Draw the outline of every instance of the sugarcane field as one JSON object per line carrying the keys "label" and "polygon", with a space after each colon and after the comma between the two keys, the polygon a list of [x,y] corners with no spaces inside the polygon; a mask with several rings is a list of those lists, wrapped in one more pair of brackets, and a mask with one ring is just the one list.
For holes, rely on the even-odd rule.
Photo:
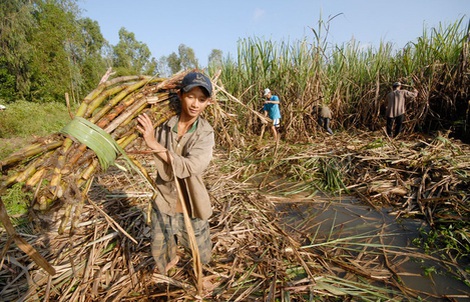
{"label": "sugarcane field", "polygon": [[[83,80],[65,90],[44,89],[44,102],[32,99],[41,92],[31,81],[31,91],[16,100],[0,96],[0,301],[408,301],[470,301],[470,23],[462,19],[447,27],[439,28],[396,53],[385,43],[378,49],[364,50],[353,44],[328,50],[321,35],[322,21],[310,43],[279,44],[259,39],[239,40],[237,61],[211,65],[205,69],[194,65],[166,75],[128,72],[124,69],[102,65],[88,84]],[[178,201],[182,201],[189,247],[176,246],[177,259],[162,272],[153,256],[155,223],[155,200],[164,195],[159,186],[159,163],[165,159],[149,143],[141,118],[148,115],[154,130],[184,112],[183,96],[187,87],[209,87],[208,105],[200,116],[212,126],[215,143],[209,165],[202,174],[210,200],[211,214],[208,220],[211,249],[210,261],[205,262],[189,219],[192,210],[188,191],[183,194],[171,158],[170,163]],[[389,98],[402,92],[404,113],[390,116]],[[211,83],[185,84],[189,75],[206,75]],[[270,117],[266,104],[275,104],[283,117]],[[40,83],[46,86],[63,80],[58,77]],[[27,127],[38,128],[19,136]]]}

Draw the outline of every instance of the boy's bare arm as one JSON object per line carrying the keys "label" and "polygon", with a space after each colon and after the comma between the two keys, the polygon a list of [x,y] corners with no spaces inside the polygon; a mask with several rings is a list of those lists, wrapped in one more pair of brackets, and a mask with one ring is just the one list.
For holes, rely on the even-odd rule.
{"label": "boy's bare arm", "polygon": [[280,104],[280,102],[279,101],[275,101],[267,100],[269,101],[265,101],[265,103],[276,104]]}

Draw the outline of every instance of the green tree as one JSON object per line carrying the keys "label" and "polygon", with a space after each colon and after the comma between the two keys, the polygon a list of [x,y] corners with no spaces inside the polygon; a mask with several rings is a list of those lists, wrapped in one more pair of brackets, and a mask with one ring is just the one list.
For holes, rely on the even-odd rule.
{"label": "green tree", "polygon": [[119,29],[119,41],[117,45],[113,47],[113,67],[119,75],[148,74],[154,75],[157,64],[155,59],[151,57],[151,53],[147,45],[136,40],[134,33],[128,31],[124,28]]}
{"label": "green tree", "polygon": [[9,0],[3,1],[0,5],[0,80],[0,97],[11,100],[16,97],[23,97],[29,94],[30,86],[30,72],[28,64],[32,57],[32,47],[28,41],[32,30],[35,26],[35,21],[32,15],[33,6],[28,0]]}
{"label": "green tree", "polygon": [[183,44],[179,44],[178,51],[181,63],[181,67],[186,70],[187,69],[198,68],[198,61],[195,55],[195,53],[193,49]]}
{"label": "green tree", "polygon": [[182,69],[180,57],[174,52],[167,57],[167,62],[168,66],[171,71],[172,74],[174,74],[178,72]]}
{"label": "green tree", "polygon": [[81,19],[79,10],[75,0],[7,0],[0,3],[0,97],[8,100],[25,99],[29,101],[51,101],[64,100],[65,91],[76,97],[86,93],[97,85],[100,78],[106,70],[106,62],[105,51],[110,48],[101,33],[98,23],[87,18]]}
{"label": "green tree", "polygon": [[[1,88],[8,89],[10,97],[21,98],[28,100],[56,100],[63,97],[64,93],[78,88],[82,80],[79,70],[77,59],[74,55],[79,47],[80,32],[78,31],[77,22],[78,10],[74,0],[9,0],[1,2],[0,9],[1,30],[0,41],[2,57],[0,59],[0,80],[3,84]],[[15,83],[13,94],[11,89],[13,78]]]}
{"label": "green tree", "polygon": [[146,67],[146,68],[144,71],[145,74],[150,75],[157,75],[158,73],[158,62],[153,56],[150,61]]}
{"label": "green tree", "polygon": [[75,92],[81,82],[81,78],[74,50],[79,42],[80,36],[79,28],[76,24],[77,17],[77,13],[75,5],[73,1],[62,0],[62,1],[45,0],[36,2],[34,14],[37,26],[32,34],[31,41],[34,50],[33,59],[30,64],[32,72],[31,78],[32,84],[30,97],[32,100],[51,101],[63,100],[65,92]]}
{"label": "green tree", "polygon": [[169,67],[169,64],[168,57],[164,56],[161,56],[159,60],[157,62],[157,72],[160,76],[164,77],[168,77],[171,76],[172,71],[171,70]]}
{"label": "green tree", "polygon": [[0,104],[9,103],[13,101],[16,97],[16,79],[13,74],[9,72],[8,64],[6,61],[5,56],[0,56]]}
{"label": "green tree", "polygon": [[217,49],[213,49],[210,54],[208,58],[208,67],[211,69],[219,69],[222,67],[223,61],[223,53],[221,50]]}
{"label": "green tree", "polygon": [[77,56],[79,60],[81,68],[81,73],[84,79],[83,88],[88,91],[96,87],[107,68],[104,56],[104,50],[108,45],[101,32],[100,27],[97,21],[94,21],[88,18],[83,18],[79,23],[81,28],[82,44],[78,50],[79,52]]}
{"label": "green tree", "polygon": [[169,68],[173,74],[183,70],[198,68],[198,61],[196,57],[193,49],[181,43],[178,48],[178,55],[174,52],[170,54],[167,58],[167,63]]}

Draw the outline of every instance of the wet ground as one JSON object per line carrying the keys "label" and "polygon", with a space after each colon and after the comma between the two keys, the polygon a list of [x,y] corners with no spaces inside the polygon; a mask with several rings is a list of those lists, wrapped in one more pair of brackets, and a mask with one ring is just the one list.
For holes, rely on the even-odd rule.
{"label": "wet ground", "polygon": [[[320,248],[327,251],[334,250],[331,257],[337,257],[343,248],[349,255],[354,253],[363,258],[365,253],[371,255],[377,253],[377,260],[383,268],[380,272],[385,278],[388,274],[396,280],[400,280],[404,286],[409,288],[425,301],[470,301],[470,288],[459,279],[459,270],[465,270],[464,266],[442,261],[436,256],[428,255],[412,241],[420,237],[421,231],[427,228],[425,221],[419,219],[399,218],[389,209],[384,208],[379,210],[374,209],[350,198],[340,199],[334,200],[312,200],[312,202],[296,202],[279,205],[279,210],[283,212],[282,218],[288,231],[300,235],[305,238],[305,248]],[[331,245],[325,244],[332,241]]]}

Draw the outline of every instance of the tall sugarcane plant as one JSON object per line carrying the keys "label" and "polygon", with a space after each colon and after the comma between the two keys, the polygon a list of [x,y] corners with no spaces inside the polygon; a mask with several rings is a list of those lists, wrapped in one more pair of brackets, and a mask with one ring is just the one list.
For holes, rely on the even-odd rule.
{"label": "tall sugarcane plant", "polygon": [[[316,134],[317,124],[312,113],[322,103],[328,104],[334,115],[332,122],[335,130],[357,128],[375,131],[380,130],[385,126],[385,98],[393,82],[399,81],[419,91],[418,97],[407,102],[407,119],[404,133],[410,133],[418,130],[433,131],[451,127],[468,139],[470,135],[468,124],[469,118],[468,110],[470,56],[469,52],[470,22],[466,27],[463,18],[447,26],[440,25],[429,30],[424,30],[422,36],[399,49],[391,42],[381,41],[379,46],[365,45],[354,39],[340,45],[329,43],[327,39],[330,23],[334,17],[325,22],[319,19],[318,28],[312,28],[313,39],[307,38],[298,41],[278,42],[256,38],[239,40],[236,60],[228,59],[222,67],[221,80],[224,84],[226,90],[236,97],[242,96],[243,102],[256,111],[262,107],[261,93],[264,88],[269,87],[281,100],[281,120],[284,139],[291,142],[308,141],[309,137]],[[238,125],[240,131],[257,133],[260,126],[257,117],[246,113],[245,107],[231,107],[240,117]]]}

